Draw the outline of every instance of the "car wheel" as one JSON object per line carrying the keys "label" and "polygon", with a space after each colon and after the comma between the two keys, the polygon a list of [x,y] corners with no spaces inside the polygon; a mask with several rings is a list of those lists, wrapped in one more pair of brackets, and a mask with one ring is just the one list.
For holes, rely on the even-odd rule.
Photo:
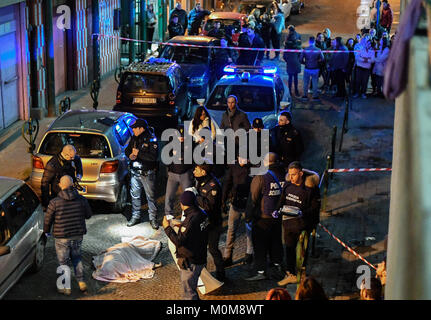
{"label": "car wheel", "polygon": [[127,203],[128,197],[128,190],[126,182],[125,184],[124,182],[121,186],[117,200],[112,206],[112,211],[116,213],[122,212],[125,208]]}
{"label": "car wheel", "polygon": [[45,251],[46,239],[44,235],[42,235],[38,241],[36,245],[35,251],[35,255],[32,266],[31,265],[30,271],[34,273],[39,271],[42,268],[44,260]]}

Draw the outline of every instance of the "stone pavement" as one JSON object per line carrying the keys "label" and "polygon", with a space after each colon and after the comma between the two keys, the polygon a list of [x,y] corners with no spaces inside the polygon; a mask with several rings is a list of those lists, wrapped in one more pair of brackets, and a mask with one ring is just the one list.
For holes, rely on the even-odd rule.
{"label": "stone pavement", "polygon": [[[393,102],[375,98],[353,100],[353,109],[350,113],[349,130],[345,135],[342,151],[338,152],[344,109],[343,101],[323,96],[321,103],[314,105],[297,101],[293,110],[293,123],[302,133],[306,147],[302,160],[305,167],[323,173],[326,163],[326,155],[330,153],[332,126],[338,126],[337,149],[335,160],[335,168],[391,167],[394,108]],[[321,222],[338,237],[353,247],[373,264],[380,262],[384,256],[383,243],[388,227],[390,172],[346,173],[335,174],[329,184],[327,211],[321,214]],[[96,213],[88,222],[88,230],[83,247],[84,263],[87,277],[92,278],[90,268],[92,256],[121,241],[121,236],[140,234],[162,241],[164,247],[157,259],[163,263],[163,267],[156,270],[154,278],[126,284],[103,283],[95,280],[89,280],[89,294],[83,297],[75,292],[69,299],[180,299],[179,276],[166,245],[167,239],[162,229],[154,232],[147,222],[131,228],[125,228],[127,213],[120,215],[107,214],[104,209],[96,205],[94,209]],[[319,227],[317,233],[315,256],[310,258],[306,272],[316,277],[323,285],[325,291],[331,299],[354,299],[358,296],[356,268],[363,263],[349,253]],[[228,282],[216,293],[201,297],[212,300],[239,299],[262,300],[269,289],[276,286],[276,280],[267,280],[254,283],[249,283],[242,279],[247,275],[248,268],[240,262],[245,253],[245,230],[242,224],[233,257],[235,265],[227,269]],[[8,294],[4,299],[62,299],[53,289],[39,291],[40,283],[51,283],[54,287],[56,276],[55,271],[56,263],[53,245],[51,240],[47,246],[47,259],[44,269],[36,275],[26,275]],[[31,171],[30,158],[26,152],[27,146],[21,137],[0,151],[0,174],[24,179]],[[99,109],[110,110],[114,104],[117,85],[112,74],[101,82]],[[92,102],[88,90],[65,93],[72,99],[72,109],[86,108],[92,110]],[[37,143],[54,118],[47,118],[41,121],[41,128]],[[159,183],[158,208],[163,208],[164,180]],[[208,257],[208,271],[215,271],[212,257]],[[280,72],[285,80],[284,63],[278,62]],[[293,297],[297,286],[289,285],[287,289]],[[221,238],[220,248],[224,247],[226,235],[224,231]],[[224,226],[226,232],[226,220]]]}

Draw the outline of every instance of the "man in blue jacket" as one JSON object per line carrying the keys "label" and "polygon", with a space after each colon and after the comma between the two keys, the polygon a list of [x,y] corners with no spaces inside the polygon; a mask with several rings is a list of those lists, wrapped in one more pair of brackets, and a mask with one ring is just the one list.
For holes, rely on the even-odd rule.
{"label": "man in blue jacket", "polygon": [[301,63],[305,65],[304,71],[303,82],[303,95],[302,100],[308,100],[307,94],[309,86],[310,78],[311,78],[313,89],[313,96],[312,94],[313,101],[319,100],[318,95],[318,85],[319,69],[319,65],[324,59],[323,55],[320,49],[315,46],[315,37],[311,36],[309,39],[309,46],[302,51],[300,58]]}
{"label": "man in blue jacket", "polygon": [[193,9],[189,12],[188,19],[188,35],[198,35],[199,33],[199,29],[205,16],[209,15],[212,13],[211,12],[202,8],[200,3],[198,2],[197,2],[194,9]]}

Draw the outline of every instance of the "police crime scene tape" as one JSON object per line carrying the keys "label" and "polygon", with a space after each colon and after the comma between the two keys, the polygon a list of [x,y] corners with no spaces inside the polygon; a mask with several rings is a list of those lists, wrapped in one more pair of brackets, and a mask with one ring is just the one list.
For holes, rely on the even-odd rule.
{"label": "police crime scene tape", "polygon": [[369,262],[358,253],[348,246],[342,241],[333,234],[325,227],[320,223],[319,222],[319,226],[323,228],[328,234],[340,244],[347,250],[356,257],[361,260],[374,269],[377,270],[377,267],[372,264]]}
{"label": "police crime scene tape", "polygon": [[[97,37],[99,41],[101,37],[104,37],[119,40],[147,43],[161,45],[165,45],[183,47],[208,48],[208,46],[201,45],[187,44],[178,43],[170,42],[163,42],[149,41],[129,38],[121,37],[113,35],[109,35],[97,33],[92,34],[92,36]],[[211,46],[212,48],[219,49],[243,50],[254,51],[262,51],[285,52],[294,52],[298,53],[305,52],[310,51],[304,49],[281,49],[259,48],[237,47],[231,47]],[[321,53],[344,53],[359,52],[361,51],[337,50],[320,50]],[[310,50],[311,51],[315,50]]]}
{"label": "police crime scene tape", "polygon": [[340,169],[329,169],[327,170],[329,173],[333,173],[352,172],[368,172],[385,171],[390,171],[393,169],[391,168],[352,168],[348,169],[342,168]]}

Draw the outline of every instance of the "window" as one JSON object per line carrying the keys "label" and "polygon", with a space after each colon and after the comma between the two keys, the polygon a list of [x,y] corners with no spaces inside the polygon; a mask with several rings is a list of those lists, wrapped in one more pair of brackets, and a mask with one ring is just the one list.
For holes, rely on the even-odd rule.
{"label": "window", "polygon": [[73,145],[76,149],[78,155],[82,158],[108,158],[112,157],[108,142],[105,136],[97,134],[78,133],[58,132],[52,132],[47,135],[42,143],[40,150],[40,153],[50,155],[54,155],[59,153],[64,145],[69,144]]}
{"label": "window", "polygon": [[208,109],[217,110],[225,110],[227,107],[227,97],[232,94],[238,98],[239,107],[246,112],[274,111],[274,91],[272,87],[253,86],[243,85],[220,85],[214,89],[208,101],[207,106]]}
{"label": "window", "polygon": [[25,224],[32,214],[33,212],[28,205],[28,201],[26,199],[27,192],[23,186],[12,194],[3,204],[5,212],[6,224],[8,227],[11,237],[17,233],[21,227]]}
{"label": "window", "polygon": [[35,210],[36,210],[40,203],[39,199],[36,195],[34,191],[26,184],[24,184],[21,188],[25,198],[26,205],[29,209],[32,214]]}
{"label": "window", "polygon": [[8,226],[7,224],[5,211],[0,205],[0,246],[5,246],[12,236]]}
{"label": "window", "polygon": [[120,120],[115,126],[114,132],[117,139],[121,146],[125,146],[128,142],[129,138],[131,137],[131,133],[128,126],[126,124],[123,120]]}
{"label": "window", "polygon": [[166,93],[169,89],[169,85],[168,78],[164,76],[160,75],[141,74],[137,74],[127,73],[124,78],[122,88],[123,88],[123,92],[128,93],[140,93],[144,91],[155,93]]}
{"label": "window", "polygon": [[162,53],[161,57],[167,59],[174,61],[178,63],[183,63],[198,64],[203,63],[208,64],[209,51],[207,47],[190,47],[170,46],[166,46]]}

